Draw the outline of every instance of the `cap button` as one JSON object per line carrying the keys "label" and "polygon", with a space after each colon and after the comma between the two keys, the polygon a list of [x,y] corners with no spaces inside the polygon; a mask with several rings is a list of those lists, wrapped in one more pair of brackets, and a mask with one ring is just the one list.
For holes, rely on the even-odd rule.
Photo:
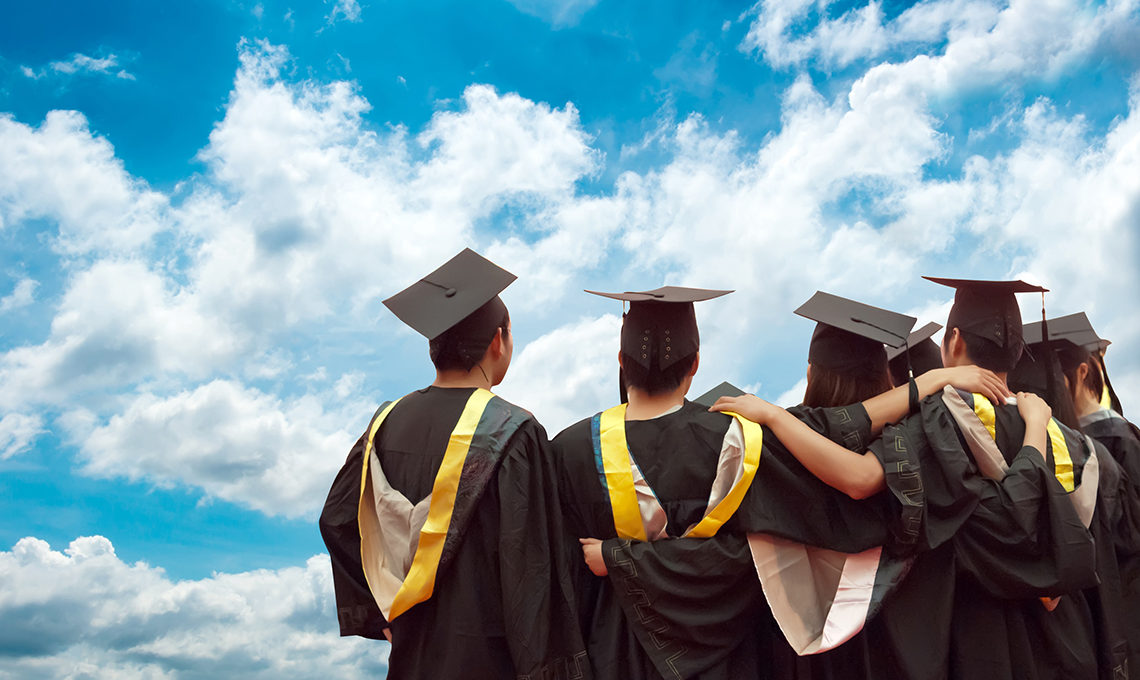
{"label": "cap button", "polygon": [[458,291],[454,288],[447,288],[444,294],[446,298],[450,298],[455,296],[457,292]]}

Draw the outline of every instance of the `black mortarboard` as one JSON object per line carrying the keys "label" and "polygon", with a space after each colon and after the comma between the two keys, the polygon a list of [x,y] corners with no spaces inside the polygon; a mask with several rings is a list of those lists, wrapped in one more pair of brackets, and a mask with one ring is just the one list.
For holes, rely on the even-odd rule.
{"label": "black mortarboard", "polygon": [[915,318],[864,304],[823,292],[817,291],[809,300],[795,310],[796,314],[818,322],[809,347],[809,361],[812,365],[831,370],[871,377],[884,374],[888,368],[884,346],[901,347],[915,322]]}
{"label": "black mortarboard", "polygon": [[912,370],[915,377],[943,366],[940,347],[930,338],[943,326],[934,322],[930,322],[908,336],[906,346],[889,348],[887,354],[893,385],[904,385],[909,379],[908,371]]}
{"label": "black mortarboard", "polygon": [[711,407],[720,397],[737,397],[746,393],[739,388],[726,381],[721,383],[693,400],[694,403],[704,406]]}
{"label": "black mortarboard", "polygon": [[693,303],[719,297],[734,291],[665,286],[654,290],[638,292],[610,293],[586,290],[585,292],[630,303],[628,311],[624,314],[621,335],[621,352],[645,368],[655,367],[659,370],[667,368],[678,360],[693,355],[699,348],[699,334],[696,323]]}
{"label": "black mortarboard", "polygon": [[[1103,341],[1096,333],[1084,312],[1077,313],[1047,320],[1049,340],[1063,340],[1091,352],[1099,351]],[[1032,345],[1042,341],[1042,322],[1032,322],[1024,325],[1023,332],[1024,340],[1027,345]]]}
{"label": "black mortarboard", "polygon": [[383,302],[400,320],[430,340],[435,338],[459,323],[489,302],[514,281],[517,277],[484,258],[471,249],[466,248],[427,276]]}
{"label": "black mortarboard", "polygon": [[1024,347],[1021,316],[1014,294],[1028,292],[1048,292],[1045,288],[1021,281],[998,281],[939,278],[924,276],[927,280],[956,289],[955,301],[947,319],[947,328],[958,328],[992,343],[1001,349],[1010,350],[1011,363],[1015,363],[1020,351]]}
{"label": "black mortarboard", "polygon": [[[1107,396],[1108,406],[1119,413],[1123,411],[1119,399],[1111,385],[1101,353],[1111,342],[1098,336],[1084,312],[1077,313],[1047,320],[1049,342],[1057,352],[1063,366],[1070,366],[1087,361],[1095,362],[1096,366],[1090,365],[1090,369],[1099,370]],[[1042,323],[1036,322],[1024,325],[1024,334],[1027,345],[1033,345],[1041,342],[1042,334]]]}

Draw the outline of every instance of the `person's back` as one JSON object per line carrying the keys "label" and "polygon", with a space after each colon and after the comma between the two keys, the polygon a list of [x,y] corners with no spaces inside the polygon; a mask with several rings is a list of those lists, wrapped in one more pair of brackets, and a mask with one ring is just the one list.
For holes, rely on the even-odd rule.
{"label": "person's back", "polygon": [[[924,521],[918,540],[926,547],[900,590],[866,631],[890,652],[875,660],[873,677],[895,678],[1058,677],[1097,677],[1098,663],[1092,617],[1081,590],[1096,585],[1094,545],[1088,530],[1096,500],[1096,475],[1084,485],[1083,472],[1093,453],[1083,437],[1051,420],[1039,446],[1028,446],[1027,428],[1016,406],[992,402],[979,395],[949,390],[924,400],[918,413],[885,431],[883,439],[871,449],[886,466],[904,466],[920,479]],[[942,344],[946,366],[980,365],[1003,374],[1016,365],[1022,346],[1020,316],[1012,292],[1033,288],[1024,284],[936,280],[959,288]],[[916,493],[914,483],[893,489],[897,498]],[[924,611],[924,625],[918,627],[912,609]]]}
{"label": "person's back", "polygon": [[385,404],[377,411],[333,485],[321,517],[321,530],[331,557],[342,634],[392,640],[388,678],[587,677],[589,670],[577,625],[565,536],[557,506],[557,485],[545,432],[530,413],[492,394],[489,390],[503,379],[512,355],[509,315],[497,295],[514,277],[467,250],[408,290],[385,302],[399,317],[428,338],[437,380],[430,386]]}

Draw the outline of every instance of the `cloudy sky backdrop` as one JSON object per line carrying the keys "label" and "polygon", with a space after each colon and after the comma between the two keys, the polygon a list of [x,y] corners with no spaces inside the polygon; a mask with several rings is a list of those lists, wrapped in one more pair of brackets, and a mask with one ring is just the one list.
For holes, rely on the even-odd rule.
{"label": "cloudy sky backdrop", "polygon": [[[952,294],[919,275],[1027,279],[1047,285],[1050,316],[1085,310],[1111,346],[1107,360],[1127,411],[1140,412],[1140,12],[1137,0],[759,1],[492,0],[476,2],[354,0],[89,3],[5,3],[0,20],[0,622],[0,678],[326,678],[383,674],[387,644],[337,639],[328,563],[314,523],[330,481],[377,404],[431,382],[425,344],[379,303],[468,245],[521,277],[505,293],[516,331],[515,363],[499,393],[532,409],[552,433],[616,401],[615,359],[620,308],[580,289],[642,289],[667,284],[736,289],[735,294],[699,306],[704,346],[696,390],[727,380],[791,404],[800,393],[811,324],[790,312],[818,289],[943,322]],[[1039,319],[1041,298],[1024,297],[1026,318]]]}

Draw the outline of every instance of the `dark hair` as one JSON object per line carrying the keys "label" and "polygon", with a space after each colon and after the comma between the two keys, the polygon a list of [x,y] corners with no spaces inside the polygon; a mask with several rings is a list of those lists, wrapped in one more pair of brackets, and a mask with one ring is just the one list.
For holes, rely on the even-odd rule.
{"label": "dark hair", "polygon": [[1083,382],[1083,387],[1091,391],[1098,402],[1104,390],[1104,383],[1099,363],[1092,353],[1082,348],[1071,347],[1058,351],[1062,371],[1069,382],[1070,390],[1074,397],[1079,386],[1077,380],[1077,372],[1080,364],[1087,364],[1088,371]]}
{"label": "dark hair", "polygon": [[501,299],[497,296],[440,335],[429,341],[429,355],[437,371],[460,370],[469,371],[482,359],[499,329],[501,329],[505,339],[509,334],[509,314]]}
{"label": "dark hair", "polygon": [[1016,366],[1007,376],[1008,387],[1015,392],[1031,392],[1045,400],[1052,410],[1052,418],[1076,431],[1080,431],[1080,427],[1073,396],[1065,386],[1062,363],[1055,345],[1050,342],[1050,346],[1035,345],[1030,352],[1026,352]]}
{"label": "dark hair", "polygon": [[622,369],[626,384],[644,391],[650,395],[654,395],[672,391],[678,387],[689,373],[696,359],[696,353],[680,358],[664,369],[658,369],[656,353],[649,368],[642,366],[631,356],[622,352]]}
{"label": "dark hair", "polygon": [[[953,328],[958,328],[960,336],[965,343],[967,355],[973,364],[998,373],[1006,373],[1013,370],[1021,356],[1023,349],[1023,344],[1019,342],[1012,346],[1006,347],[1000,347],[994,342],[969,331],[965,331],[958,327]],[[1012,339],[1007,338],[1007,343]],[[947,332],[951,331],[948,327]]]}
{"label": "dark hair", "polygon": [[891,378],[887,370],[873,377],[860,377],[826,368],[812,363],[802,405],[810,407],[838,407],[858,403],[892,389]]}

